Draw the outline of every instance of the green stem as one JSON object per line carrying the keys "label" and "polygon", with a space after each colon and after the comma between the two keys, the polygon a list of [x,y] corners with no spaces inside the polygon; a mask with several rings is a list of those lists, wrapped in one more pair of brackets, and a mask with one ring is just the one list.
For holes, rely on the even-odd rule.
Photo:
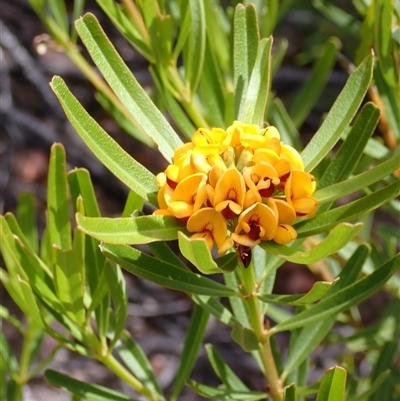
{"label": "green stem", "polygon": [[254,268],[252,263],[246,268],[240,263],[237,270],[242,286],[243,300],[247,310],[251,328],[253,329],[257,337],[260,347],[258,351],[264,368],[264,372],[269,386],[270,394],[274,401],[283,401],[283,392],[282,383],[279,377],[278,372],[271,348],[270,339],[268,332],[263,323],[264,317],[260,307],[260,302],[257,297],[258,288],[255,275]]}
{"label": "green stem", "polygon": [[105,356],[106,357],[100,358],[100,361],[126,383],[129,385],[139,393],[147,397],[153,401],[163,401],[164,399],[153,393],[148,389],[136,378],[130,373],[127,370],[111,353],[110,353]]}

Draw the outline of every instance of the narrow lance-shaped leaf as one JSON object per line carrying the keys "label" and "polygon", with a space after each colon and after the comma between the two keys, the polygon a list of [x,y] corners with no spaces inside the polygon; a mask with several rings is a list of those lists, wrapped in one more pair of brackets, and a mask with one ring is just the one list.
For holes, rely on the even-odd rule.
{"label": "narrow lance-shaped leaf", "polygon": [[190,13],[191,28],[189,32],[187,51],[183,52],[184,57],[185,77],[186,83],[190,89],[191,98],[193,97],[197,89],[203,69],[205,51],[206,37],[206,26],[204,5],[202,0],[190,0],[188,5]]}
{"label": "narrow lance-shaped leaf", "polygon": [[355,237],[362,227],[362,224],[353,225],[346,223],[341,223],[336,226],[328,235],[327,237],[309,251],[301,251],[288,246],[273,244],[267,242],[263,242],[259,245],[266,251],[292,262],[302,264],[309,264],[314,263],[322,259],[335,253]]}
{"label": "narrow lance-shaped leaf", "polygon": [[252,401],[262,400],[266,398],[266,394],[264,392],[248,391],[242,391],[230,390],[223,388],[217,388],[208,386],[197,382],[192,380],[188,380],[187,384],[193,391],[202,396],[208,398],[216,400],[228,401],[232,400],[241,401],[253,400]]}
{"label": "narrow lance-shaped leaf", "polygon": [[76,28],[82,40],[92,57],[97,66],[110,86],[124,105],[142,128],[158,145],[161,153],[163,154],[167,161],[171,161],[175,149],[182,144],[179,138],[162,114],[153,103],[134,77],[105,34],[94,15],[87,14],[76,22]]}
{"label": "narrow lance-shaped leaf", "polygon": [[334,282],[327,282],[321,281],[314,283],[313,287],[308,292],[304,294],[286,295],[264,294],[258,295],[258,298],[264,302],[278,304],[301,305],[305,305],[313,303],[319,300],[324,296],[331,286],[335,284],[337,280],[332,281]]}
{"label": "narrow lance-shaped leaf", "polygon": [[134,217],[116,218],[94,218],[86,217],[79,213],[76,216],[78,228],[102,242],[116,244],[143,244],[155,241],[163,241],[174,240],[178,238],[178,232],[185,229],[185,224],[170,216],[158,216],[154,215]]}
{"label": "narrow lance-shaped leaf", "polygon": [[317,304],[281,323],[269,330],[271,335],[281,331],[292,330],[296,328],[303,327],[314,322],[321,320],[348,309],[353,306],[358,304],[375,292],[385,284],[398,268],[400,264],[400,254],[386,263],[369,275],[329,297],[321,301]]}
{"label": "narrow lance-shaped leaf", "polygon": [[303,151],[302,156],[306,171],[312,171],[325,156],[333,147],[339,139],[342,133],[351,121],[363,99],[372,78],[372,71],[373,63],[372,56],[368,56],[350,76],[344,88],[335,102],[326,118],[317,132]]}
{"label": "narrow lance-shaped leaf", "polygon": [[66,170],[66,161],[65,150],[61,144],[54,144],[51,149],[49,169],[47,195],[48,201],[47,205],[48,219],[48,225],[52,244],[66,251],[72,248],[68,198],[68,192]]}
{"label": "narrow lance-shaped leaf", "polygon": [[369,102],[362,108],[361,112],[346,139],[325,171],[322,176],[318,181],[318,189],[322,188],[344,180],[348,178],[353,170],[357,165],[363,153],[363,151],[378,122],[380,113],[378,108],[373,103]]}
{"label": "narrow lance-shaped leaf", "polygon": [[45,375],[47,382],[54,386],[61,388],[86,399],[89,401],[138,401],[116,391],[99,385],[86,383],[52,370],[46,370]]}
{"label": "narrow lance-shaped leaf", "polygon": [[105,256],[119,264],[122,267],[133,274],[166,287],[180,291],[204,295],[225,296],[238,295],[234,290],[200,275],[189,271],[185,271],[180,267],[178,267],[147,255],[131,247],[122,245],[102,244],[101,249]]}
{"label": "narrow lance-shaped leaf", "polygon": [[385,204],[396,197],[400,195],[400,181],[394,181],[394,182],[383,188],[361,198],[347,204],[325,212],[305,221],[297,223],[295,227],[299,237],[307,236],[328,230],[335,226],[338,223],[345,221],[352,221],[365,215]]}
{"label": "narrow lance-shaped leaf", "polygon": [[30,193],[24,193],[20,195],[18,200],[17,211],[18,221],[22,231],[24,235],[34,252],[38,252],[38,234],[36,224],[36,217],[34,200],[34,195]]}
{"label": "narrow lance-shaped leaf", "polygon": [[235,104],[235,118],[240,114],[244,103],[245,96],[253,67],[256,59],[259,39],[259,35],[257,19],[255,7],[251,4],[246,7],[239,3],[236,7],[234,17],[234,43],[233,48],[234,82]]}
{"label": "narrow lance-shaped leaf", "polygon": [[316,191],[313,196],[317,199],[319,204],[323,204],[338,199],[362,189],[364,189],[373,184],[391,175],[399,166],[399,156],[395,155],[389,159],[370,169],[364,172],[345,180]]}
{"label": "narrow lance-shaped leaf", "polygon": [[197,305],[195,305],[192,312],[189,326],[187,330],[183,348],[180,358],[180,363],[174,382],[172,390],[171,399],[173,401],[177,400],[184,386],[186,381],[189,377],[198,357],[198,353],[204,337],[209,317],[209,313]]}
{"label": "narrow lance-shaped leaf", "polygon": [[146,383],[146,387],[153,393],[157,394],[161,399],[163,396],[162,391],[158,384],[149,360],[144,352],[137,342],[135,342],[128,331],[124,331],[121,336],[121,339],[116,343],[115,350],[128,368],[133,373],[135,377],[143,383]]}
{"label": "narrow lance-shaped leaf", "polygon": [[271,57],[272,37],[261,40],[258,47],[257,55],[245,96],[243,108],[239,114],[239,119],[245,123],[262,125],[264,118],[268,97],[270,91],[271,77],[270,66],[271,68]]}
{"label": "narrow lance-shaped leaf", "polygon": [[152,197],[152,193],[158,190],[154,175],[124,151],[98,124],[86,111],[69,90],[63,80],[59,77],[54,77],[51,84],[53,90],[57,96],[69,120],[78,133],[90,149],[103,164],[117,177],[131,189],[150,202],[157,206],[157,201]]}
{"label": "narrow lance-shaped leaf", "polygon": [[[302,363],[321,342],[331,329],[336,320],[337,314],[335,314],[330,317],[313,323],[303,327],[295,339],[290,345],[288,358],[285,364],[284,369],[281,375],[283,382],[289,374]],[[369,248],[365,245],[361,245],[349,259],[340,274],[340,280],[334,286],[330,286],[325,296],[330,296],[344,288],[356,280],[369,253]]]}
{"label": "narrow lance-shaped leaf", "polygon": [[79,325],[83,325],[85,321],[85,311],[83,301],[84,288],[83,275],[83,266],[79,262],[77,256],[73,250],[65,251],[57,248],[55,249],[56,257],[56,262],[54,266],[54,282],[57,295],[68,317]]}
{"label": "narrow lance-shaped leaf", "polygon": [[211,344],[206,344],[206,350],[208,358],[212,366],[214,371],[219,378],[227,388],[231,390],[242,391],[249,391],[249,389],[223,360],[216,350]]}

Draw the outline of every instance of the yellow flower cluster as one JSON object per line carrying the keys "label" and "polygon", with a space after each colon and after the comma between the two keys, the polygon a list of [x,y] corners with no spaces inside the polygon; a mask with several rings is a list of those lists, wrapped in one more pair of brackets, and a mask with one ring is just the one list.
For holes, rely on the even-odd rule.
{"label": "yellow flower cluster", "polygon": [[244,254],[262,241],[272,240],[279,244],[285,244],[296,238],[297,234],[292,225],[298,217],[311,216],[316,212],[317,202],[312,196],[315,189],[314,177],[304,171],[302,159],[295,149],[281,142],[278,130],[272,126],[261,129],[256,125],[249,125],[236,121],[226,130],[218,128],[208,129],[200,128],[194,134],[191,142],[184,144],[175,151],[173,163],[157,176],[159,209],[153,213],[160,215],[171,215],[180,220],[186,221],[188,231],[194,233],[191,238],[204,238],[210,250],[216,245],[221,255],[234,247]]}

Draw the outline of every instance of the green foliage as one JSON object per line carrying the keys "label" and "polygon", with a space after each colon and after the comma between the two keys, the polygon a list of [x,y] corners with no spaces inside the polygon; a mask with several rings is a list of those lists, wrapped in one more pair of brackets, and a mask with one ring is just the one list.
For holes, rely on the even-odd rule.
{"label": "green foliage", "polygon": [[[317,401],[366,400],[397,400],[393,390],[398,372],[394,365],[400,326],[398,320],[397,270],[400,264],[395,228],[383,225],[379,229],[383,243],[374,242],[374,212],[379,209],[398,216],[400,191],[399,172],[399,75],[396,67],[399,57],[398,26],[399,14],[393,2],[380,0],[352,2],[363,21],[324,0],[298,5],[291,1],[236,1],[224,8],[218,1],[96,1],[132,47],[147,59],[161,105],[157,105],[138,83],[92,13],[81,16],[84,1],[74,0],[73,17],[80,17],[71,28],[63,0],[29,0],[52,36],[94,85],[97,99],[126,131],[149,146],[157,146],[162,156],[171,162],[175,149],[182,144],[179,133],[189,138],[198,127],[229,126],[235,118],[245,123],[262,125],[266,120],[277,126],[285,142],[299,148],[307,171],[315,174],[317,185],[315,196],[320,205],[314,216],[295,223],[298,239],[287,245],[264,243],[252,250],[252,264],[244,269],[234,251],[215,259],[202,239],[188,240],[185,223],[170,216],[143,215],[143,206],[158,207],[156,177],[121,148],[86,111],[59,76],[52,79],[51,86],[73,127],[96,156],[130,191],[121,217],[102,218],[89,172],[81,168],[66,172],[66,153],[61,143],[51,148],[47,196],[47,224],[41,239],[35,225],[34,196],[27,194],[20,196],[16,216],[10,213],[0,217],[0,248],[5,267],[0,269],[1,283],[25,316],[23,325],[1,305],[0,317],[17,328],[24,340],[20,358],[13,356],[4,334],[0,335],[0,398],[15,401],[22,400],[22,387],[47,365],[61,346],[101,362],[143,398],[155,401],[167,399],[144,351],[126,329],[128,300],[124,271],[187,295],[195,303],[170,398],[177,401],[185,385],[203,397],[222,400],[256,400],[270,397],[275,401],[302,401],[312,393]],[[279,41],[275,52],[271,33],[286,11],[302,7],[326,18],[332,29],[316,36],[311,74],[286,106],[271,90],[271,82],[288,48],[285,40]],[[253,356],[269,385],[268,392],[252,391],[209,343],[206,347],[208,359],[221,385],[215,388],[189,379],[203,342],[210,315],[232,328],[232,339]],[[302,151],[298,132],[322,94],[340,49],[352,60],[345,63],[350,77],[314,136]],[[357,374],[345,356],[316,383],[308,384],[309,355],[325,341],[346,343],[349,352],[364,352],[371,364],[372,375],[357,382]],[[276,270],[286,262],[305,265],[313,272],[318,266],[324,278],[303,294],[273,294]],[[70,391],[76,399],[135,401],[124,394],[49,370],[44,375],[50,384]],[[391,298],[377,322],[365,328],[357,312],[360,304],[382,289]],[[45,335],[54,338],[57,344],[49,357],[36,366],[35,359]],[[291,332],[287,354],[274,349],[275,336],[282,331]],[[82,42],[104,79],[100,78],[78,50],[77,34]],[[358,330],[348,335],[335,334],[333,328],[340,322]],[[177,240],[184,262],[165,241]],[[355,50],[347,47],[345,35],[358,41]],[[222,274],[223,283],[203,275]],[[378,126],[385,143],[373,137]],[[77,226],[71,224],[70,213],[73,209]],[[203,274],[192,272],[189,262]],[[160,106],[174,123],[170,125]],[[275,322],[264,325],[265,316]],[[53,330],[56,321],[63,330]],[[148,244],[146,250],[134,246]],[[351,201],[341,201],[350,194]]]}

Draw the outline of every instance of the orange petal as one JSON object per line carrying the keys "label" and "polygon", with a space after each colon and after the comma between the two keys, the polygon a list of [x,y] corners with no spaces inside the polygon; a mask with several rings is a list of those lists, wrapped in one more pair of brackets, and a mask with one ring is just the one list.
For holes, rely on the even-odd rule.
{"label": "orange petal", "polygon": [[273,239],[276,243],[284,245],[297,238],[297,233],[293,227],[289,225],[284,224],[280,224],[277,228],[276,232],[273,238]]}

